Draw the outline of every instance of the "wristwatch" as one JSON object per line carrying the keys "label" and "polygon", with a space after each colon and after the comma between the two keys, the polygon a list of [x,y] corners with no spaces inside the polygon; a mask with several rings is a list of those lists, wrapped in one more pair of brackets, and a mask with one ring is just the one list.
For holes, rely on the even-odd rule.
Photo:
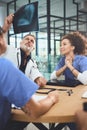
{"label": "wristwatch", "polygon": [[3,33],[3,30],[1,26],[0,27],[0,35],[4,34]]}

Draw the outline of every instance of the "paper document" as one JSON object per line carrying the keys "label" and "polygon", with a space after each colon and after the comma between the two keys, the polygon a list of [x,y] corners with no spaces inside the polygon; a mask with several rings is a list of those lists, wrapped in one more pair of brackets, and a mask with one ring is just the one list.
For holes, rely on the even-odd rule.
{"label": "paper document", "polygon": [[87,98],[87,91],[86,91],[82,94],[82,98]]}
{"label": "paper document", "polygon": [[35,100],[38,101],[47,97],[47,95],[37,95],[35,94],[31,97]]}

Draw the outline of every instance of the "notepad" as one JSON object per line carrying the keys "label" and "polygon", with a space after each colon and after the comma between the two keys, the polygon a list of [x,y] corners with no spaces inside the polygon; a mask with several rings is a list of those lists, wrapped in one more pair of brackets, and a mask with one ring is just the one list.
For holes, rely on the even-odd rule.
{"label": "notepad", "polygon": [[87,98],[87,91],[86,91],[82,94],[82,98]]}
{"label": "notepad", "polygon": [[43,99],[47,97],[47,95],[42,96],[44,95],[37,95],[35,94],[31,97],[35,100],[38,101]]}

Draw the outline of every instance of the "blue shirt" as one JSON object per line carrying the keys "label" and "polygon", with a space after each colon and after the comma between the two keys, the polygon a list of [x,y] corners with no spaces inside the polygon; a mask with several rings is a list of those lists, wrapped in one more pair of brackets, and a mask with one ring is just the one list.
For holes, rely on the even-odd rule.
{"label": "blue shirt", "polygon": [[[87,57],[85,56],[79,55],[75,55],[75,57],[72,64],[75,69],[82,73],[83,72],[87,70]],[[67,68],[66,69],[63,74],[64,74],[65,78],[65,81],[68,82],[72,81],[75,82],[76,80],[75,76],[73,75],[71,71]],[[62,57],[58,63],[55,69],[56,70],[58,70],[65,65],[65,57]]]}
{"label": "blue shirt", "polygon": [[17,107],[21,107],[25,105],[38,88],[37,84],[32,81],[28,78],[20,71],[9,61],[7,59],[1,58],[0,59],[0,130],[4,130],[3,129],[5,126],[7,122],[10,117],[11,113],[11,104],[15,104]]}

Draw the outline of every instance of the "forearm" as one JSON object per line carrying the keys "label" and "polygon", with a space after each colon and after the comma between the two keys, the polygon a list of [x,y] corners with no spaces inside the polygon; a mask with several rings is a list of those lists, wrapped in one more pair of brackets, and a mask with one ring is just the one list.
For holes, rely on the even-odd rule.
{"label": "forearm", "polygon": [[84,77],[87,77],[87,71],[85,71],[82,73],[81,73],[71,65],[71,66],[68,67],[72,73],[82,84],[87,85],[87,79]]}
{"label": "forearm", "polygon": [[73,65],[68,61],[66,61],[67,68],[70,70],[73,75],[77,78],[77,77],[79,73],[79,71],[73,67]]}
{"label": "forearm", "polygon": [[24,112],[33,118],[37,118],[42,115],[46,113],[53,105],[54,104],[57,102],[58,102],[58,91],[52,91],[54,92],[50,92],[47,97],[39,101],[38,102],[32,99],[30,99],[26,105],[22,108]]}
{"label": "forearm", "polygon": [[69,68],[73,75],[77,78],[79,73],[81,73],[79,71],[72,66]]}
{"label": "forearm", "polygon": [[66,67],[66,65],[65,65],[62,67],[57,71],[56,72],[56,76],[58,77],[65,71]]}
{"label": "forearm", "polygon": [[[38,104],[38,109],[36,109],[35,114],[36,117],[38,117],[44,114],[49,111],[50,108],[55,104],[55,100],[48,96],[47,97],[47,98],[39,101]],[[37,113],[37,114],[36,115],[36,113]]]}
{"label": "forearm", "polygon": [[12,24],[13,18],[13,16],[15,15],[11,14],[5,18],[5,20],[4,24],[2,28],[3,28],[3,33],[7,33],[7,32],[10,28]]}
{"label": "forearm", "polygon": [[65,71],[66,67],[67,66],[64,66],[57,71],[53,71],[50,78],[51,80],[56,79]]}
{"label": "forearm", "polygon": [[[30,103],[23,107],[22,108],[23,111],[28,115],[34,119],[35,119],[44,114],[51,108],[54,103],[51,99],[50,100],[48,96],[47,99],[46,97],[44,101],[44,99],[38,102],[34,101],[34,103],[32,106],[32,101],[30,101]],[[31,105],[30,106],[30,104],[31,104]]]}
{"label": "forearm", "polygon": [[8,23],[4,23],[3,27],[2,27],[4,35],[6,33],[7,33],[11,26],[12,25]]}

